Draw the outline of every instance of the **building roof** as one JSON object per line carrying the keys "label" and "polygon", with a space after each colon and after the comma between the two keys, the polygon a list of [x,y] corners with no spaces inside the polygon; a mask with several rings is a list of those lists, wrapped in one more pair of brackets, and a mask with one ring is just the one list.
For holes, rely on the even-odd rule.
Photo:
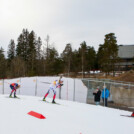
{"label": "building roof", "polygon": [[119,45],[118,56],[121,58],[134,58],[134,45]]}

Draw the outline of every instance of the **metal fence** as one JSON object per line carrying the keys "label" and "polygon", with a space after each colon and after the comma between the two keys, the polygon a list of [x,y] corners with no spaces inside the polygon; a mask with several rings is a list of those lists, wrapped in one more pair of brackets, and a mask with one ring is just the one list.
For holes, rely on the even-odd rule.
{"label": "metal fence", "polygon": [[[54,80],[59,79],[59,77],[23,77],[25,78],[8,79],[0,80],[0,93],[3,94],[10,94],[11,90],[9,86],[12,83],[19,83],[21,86],[19,90],[17,90],[17,95],[24,95],[39,96],[43,97],[48,90],[50,85]],[[87,93],[87,88],[80,79],[76,79],[68,78],[63,77],[64,84],[61,89],[56,89],[57,95],[56,93],[56,98],[62,99],[65,100],[76,101],[84,103],[86,103]],[[48,97],[52,98],[53,96],[53,92],[50,92],[49,96]]]}
{"label": "metal fence", "polygon": [[[118,106],[116,105],[121,106],[134,107],[134,83],[119,81],[114,81],[106,79],[82,79],[83,83],[87,86],[88,90],[87,97],[87,103],[93,104],[94,102],[94,97],[93,95],[94,89],[95,91],[98,86],[101,91],[102,91],[103,87],[104,87],[108,89],[110,93],[110,95],[108,99],[108,101],[109,105]],[[105,106],[106,105],[102,102],[102,98],[101,100],[101,104]],[[105,90],[104,91],[105,93]]]}
{"label": "metal fence", "polygon": [[[134,107],[134,84],[132,83],[127,83],[119,81],[118,82],[104,79],[79,79],[67,78],[63,77],[64,85],[61,89],[57,89],[57,98],[65,100],[76,101],[84,103],[93,104],[95,104],[94,99],[93,93],[96,88],[99,87],[99,88],[102,92],[103,86],[107,88],[110,92],[110,95],[108,99],[108,106],[113,105],[118,105],[123,106]],[[22,86],[21,87],[17,92],[17,95],[24,95],[39,96],[43,97],[49,88],[50,84],[55,80],[60,78],[58,77],[23,77],[25,78],[8,79],[0,80],[0,94],[10,94],[11,90],[9,86],[12,83],[18,83]],[[51,92],[48,97],[53,97],[53,93]],[[106,105],[102,102],[102,98],[101,101],[101,105]]]}

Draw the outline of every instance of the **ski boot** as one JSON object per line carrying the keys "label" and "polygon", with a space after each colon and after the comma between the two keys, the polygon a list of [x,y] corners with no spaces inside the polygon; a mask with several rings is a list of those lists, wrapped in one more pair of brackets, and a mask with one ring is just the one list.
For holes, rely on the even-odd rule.
{"label": "ski boot", "polygon": [[56,103],[54,99],[53,99],[52,103],[56,104],[54,103]]}
{"label": "ski boot", "polygon": [[12,92],[9,96],[9,98],[12,98]]}
{"label": "ski boot", "polygon": [[18,98],[15,94],[14,98]]}
{"label": "ski boot", "polygon": [[12,95],[9,95],[9,98],[12,98]]}
{"label": "ski boot", "polygon": [[46,100],[44,96],[43,101],[47,101]]}
{"label": "ski boot", "polygon": [[14,98],[19,98],[16,96],[16,92],[14,92]]}

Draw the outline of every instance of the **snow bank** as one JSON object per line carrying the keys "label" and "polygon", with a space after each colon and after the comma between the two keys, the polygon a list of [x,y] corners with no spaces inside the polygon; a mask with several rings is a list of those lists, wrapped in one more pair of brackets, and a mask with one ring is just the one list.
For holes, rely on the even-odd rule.
{"label": "snow bank", "polygon": [[[8,95],[0,95],[0,104],[1,108],[0,113],[0,134],[55,134],[132,134],[134,133],[133,128],[134,122],[134,118],[119,116],[122,115],[131,115],[131,112],[123,111],[124,110],[119,110],[92,105],[75,102],[60,100],[55,100],[62,105],[50,104],[52,103],[46,103],[42,101],[42,97],[24,96],[19,95],[20,99],[8,98]],[[31,110],[40,113],[46,117],[46,119],[39,119],[29,115],[27,113],[31,111]],[[51,98],[47,98],[48,102],[49,101],[53,100]]]}

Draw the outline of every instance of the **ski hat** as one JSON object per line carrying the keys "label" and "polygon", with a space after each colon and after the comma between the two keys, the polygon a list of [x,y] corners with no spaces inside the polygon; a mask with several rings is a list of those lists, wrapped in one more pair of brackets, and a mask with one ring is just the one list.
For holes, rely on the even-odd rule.
{"label": "ski hat", "polygon": [[20,85],[18,83],[17,88],[20,88]]}
{"label": "ski hat", "polygon": [[52,83],[55,85],[56,85],[56,81],[58,80],[56,80]]}

